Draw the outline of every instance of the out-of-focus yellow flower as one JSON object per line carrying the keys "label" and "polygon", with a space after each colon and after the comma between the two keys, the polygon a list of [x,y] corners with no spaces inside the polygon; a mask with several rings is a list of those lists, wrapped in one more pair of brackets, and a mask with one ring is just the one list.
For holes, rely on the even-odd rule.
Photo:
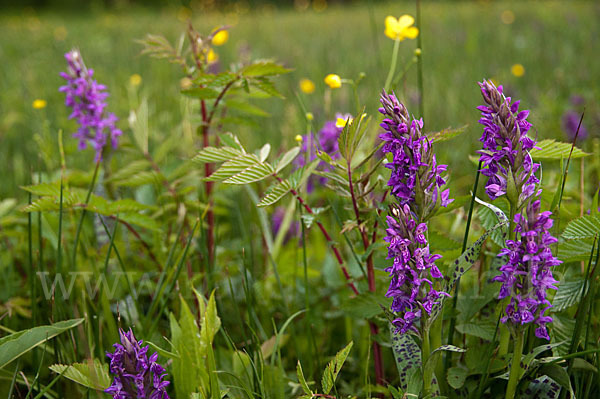
{"label": "out-of-focus yellow flower", "polygon": [[516,77],[522,77],[525,73],[525,69],[523,65],[521,64],[514,64],[511,68],[511,73]]}
{"label": "out-of-focus yellow flower", "polygon": [[219,58],[217,53],[211,48],[208,52],[207,55],[207,62],[210,64],[217,62]]}
{"label": "out-of-focus yellow flower", "polygon": [[414,51],[414,55],[418,57],[419,56],[423,53],[422,52],[421,48],[416,48]]}
{"label": "out-of-focus yellow flower", "polygon": [[352,118],[350,118],[347,120],[345,119],[341,117],[338,117],[336,120],[336,127],[338,128],[342,128],[346,126],[347,121],[350,123],[352,122]]}
{"label": "out-of-focus yellow flower", "polygon": [[327,0],[313,0],[312,4],[313,8],[316,12],[321,12],[327,9],[328,3],[327,5]]}
{"label": "out-of-focus yellow flower", "polygon": [[302,143],[303,139],[303,137],[302,136],[298,134],[298,135],[295,136],[295,141],[298,143]]}
{"label": "out-of-focus yellow flower", "polygon": [[300,80],[299,85],[301,91],[307,94],[312,94],[315,90],[315,86],[314,82],[309,79],[305,78],[304,78]]}
{"label": "out-of-focus yellow flower", "polygon": [[308,121],[312,121],[314,120],[314,116],[311,112],[307,112],[305,115],[305,116]]}
{"label": "out-of-focus yellow flower", "polygon": [[193,86],[193,81],[189,78],[187,77],[185,77],[180,80],[180,85],[181,89],[188,89]]}
{"label": "out-of-focus yellow flower", "polygon": [[177,12],[177,17],[179,21],[184,22],[188,21],[191,18],[192,14],[192,10],[189,8],[185,6],[181,6]]}
{"label": "out-of-focus yellow flower", "polygon": [[502,22],[507,25],[512,24],[515,20],[515,15],[513,11],[509,10],[506,10],[502,12],[500,17]]}
{"label": "out-of-focus yellow flower", "polygon": [[227,30],[223,29],[214,34],[213,38],[212,39],[212,44],[216,46],[220,46],[225,44],[228,40],[229,38],[229,34]]}
{"label": "out-of-focus yellow flower", "polygon": [[43,99],[35,99],[32,104],[32,107],[35,109],[42,109],[46,107],[47,105],[47,101]]}
{"label": "out-of-focus yellow flower", "polygon": [[392,16],[387,16],[385,20],[385,35],[392,39],[401,41],[407,38],[412,39],[416,38],[419,33],[418,27],[410,26],[414,24],[414,18],[409,15],[403,15],[397,19]]}
{"label": "out-of-focus yellow flower", "polygon": [[341,87],[342,84],[340,76],[336,74],[328,74],[325,78],[324,80],[327,85],[331,88],[333,89]]}
{"label": "out-of-focus yellow flower", "polygon": [[59,26],[55,28],[53,32],[54,39],[57,41],[62,41],[66,39],[67,35],[67,29],[63,26]]}
{"label": "out-of-focus yellow flower", "polygon": [[489,79],[497,88],[500,84],[499,81],[494,77],[493,77]]}
{"label": "out-of-focus yellow flower", "polygon": [[129,81],[130,85],[136,87],[140,85],[142,81],[142,77],[139,74],[135,73],[130,76]]}

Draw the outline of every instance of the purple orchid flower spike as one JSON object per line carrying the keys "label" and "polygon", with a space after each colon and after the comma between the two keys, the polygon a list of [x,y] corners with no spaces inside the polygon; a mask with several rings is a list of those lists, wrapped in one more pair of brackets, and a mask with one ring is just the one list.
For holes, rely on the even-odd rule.
{"label": "purple orchid flower spike", "polygon": [[107,353],[107,356],[110,360],[110,372],[115,375],[112,385],[104,391],[111,394],[114,399],[133,399],[137,398],[152,399],[170,399],[165,389],[171,382],[162,380],[167,376],[164,368],[156,362],[159,354],[155,353],[148,357],[148,346],[142,347],[143,340],[137,341],[131,329],[127,332],[119,330],[121,344],[117,343],[113,345],[115,349],[114,353]]}
{"label": "purple orchid flower spike", "polygon": [[93,77],[94,70],[87,69],[78,50],[74,49],[64,55],[67,61],[67,71],[59,74],[68,82],[58,90],[66,94],[65,104],[73,110],[68,119],[75,119],[79,125],[79,129],[72,135],[79,140],[79,149],[84,150],[89,143],[96,151],[96,160],[100,159],[108,140],[113,148],[118,148],[118,138],[122,133],[115,125],[118,119],[114,114],[106,111],[107,105],[106,99],[110,96],[106,91],[106,86],[99,84]]}

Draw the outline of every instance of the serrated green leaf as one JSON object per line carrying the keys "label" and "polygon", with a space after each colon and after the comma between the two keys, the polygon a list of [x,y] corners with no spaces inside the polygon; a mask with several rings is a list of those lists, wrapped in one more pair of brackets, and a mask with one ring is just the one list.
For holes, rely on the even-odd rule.
{"label": "serrated green leaf", "polygon": [[274,171],[273,167],[269,164],[265,163],[259,163],[255,164],[232,176],[223,181],[223,183],[228,184],[235,184],[239,185],[243,184],[247,184],[265,179],[267,177],[273,175]]}
{"label": "serrated green leaf", "polygon": [[210,176],[205,180],[212,181],[221,181],[229,178],[255,165],[260,164],[260,162],[257,156],[253,154],[243,154],[243,155],[222,164],[222,166]]}
{"label": "serrated green leaf", "polygon": [[243,154],[240,150],[232,147],[225,146],[220,148],[212,147],[206,147],[200,151],[197,155],[192,158],[192,161],[198,163],[205,163],[222,162],[231,160],[240,156]]}
{"label": "serrated green leaf", "polygon": [[312,397],[312,392],[309,387],[304,376],[300,361],[298,359],[297,366],[297,374],[298,380],[304,392],[311,397]]}
{"label": "serrated green leaf", "polygon": [[187,96],[199,99],[213,99],[218,97],[219,93],[218,91],[211,88],[205,87],[194,87],[186,90],[182,90],[181,93]]}
{"label": "serrated green leaf", "polygon": [[561,236],[568,240],[590,238],[596,236],[600,231],[600,218],[597,216],[585,215],[569,222]]}
{"label": "serrated green leaf", "polygon": [[55,364],[49,367],[54,372],[79,384],[92,389],[100,391],[103,391],[109,387],[111,383],[111,379],[109,372],[108,364],[103,364],[99,359],[94,359],[84,363],[74,363],[70,365]]}
{"label": "serrated green leaf", "polygon": [[[539,149],[535,148],[529,151],[534,160],[556,160],[567,159],[571,153],[572,143],[559,142],[553,139],[546,139],[538,142],[536,145]],[[590,155],[575,146],[571,155],[571,159],[581,158]]]}
{"label": "serrated green leaf", "polygon": [[275,168],[275,172],[277,173],[281,171],[283,169],[296,158],[301,149],[298,145],[285,153],[277,163]]}
{"label": "serrated green leaf", "polygon": [[496,323],[489,320],[485,321],[483,320],[473,322],[469,322],[456,325],[456,329],[462,334],[466,334],[474,336],[488,341],[492,341],[496,328]]}
{"label": "serrated green leaf", "polygon": [[273,83],[269,79],[265,77],[260,77],[251,79],[250,84],[257,89],[266,94],[273,97],[285,98],[275,87]]}
{"label": "serrated green leaf", "polygon": [[85,320],[82,318],[62,321],[49,325],[40,326],[25,330],[20,331],[0,338],[0,369],[19,357],[47,341],[64,332],[81,324]]}
{"label": "serrated green leaf", "polygon": [[276,64],[272,62],[257,62],[244,68],[241,72],[243,76],[251,78],[284,74],[292,71],[287,69],[280,65]]}
{"label": "serrated green leaf", "polygon": [[125,179],[119,180],[115,180],[114,183],[116,186],[127,187],[137,187],[148,184],[158,184],[165,179],[157,172],[153,170],[149,171],[142,171],[135,174]]}
{"label": "serrated green leaf", "polygon": [[334,358],[328,364],[323,374],[322,379],[322,387],[324,394],[328,395],[335,383],[335,381],[350,351],[353,345],[353,340],[348,345],[338,352]]}
{"label": "serrated green leaf", "polygon": [[58,197],[60,194],[60,182],[56,182],[52,183],[42,183],[35,185],[21,186],[22,189],[31,193],[35,195],[42,196],[54,196]]}
{"label": "serrated green leaf", "polygon": [[268,190],[265,195],[260,201],[257,205],[259,207],[263,207],[271,205],[277,202],[290,191],[292,187],[289,181],[285,180],[277,183]]}
{"label": "serrated green leaf", "polygon": [[555,295],[552,302],[553,310],[557,312],[561,312],[578,303],[584,294],[584,292],[587,292],[585,281],[584,279],[575,279],[577,280],[561,282],[558,286],[558,290]]}
{"label": "serrated green leaf", "polygon": [[469,125],[464,125],[457,128],[447,128],[437,132],[428,133],[427,137],[431,142],[435,143],[449,140],[458,136],[462,134],[466,129]]}
{"label": "serrated green leaf", "polygon": [[260,162],[265,162],[269,155],[271,150],[271,145],[268,143],[262,146],[260,150],[258,155],[259,155]]}

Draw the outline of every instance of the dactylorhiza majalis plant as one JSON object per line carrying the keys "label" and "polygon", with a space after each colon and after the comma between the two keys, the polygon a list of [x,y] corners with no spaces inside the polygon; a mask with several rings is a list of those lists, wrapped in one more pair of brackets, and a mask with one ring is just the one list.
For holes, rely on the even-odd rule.
{"label": "dactylorhiza majalis plant", "polygon": [[434,281],[441,281],[443,275],[434,263],[442,256],[430,253],[429,246],[426,236],[428,219],[433,215],[439,206],[446,207],[451,201],[448,189],[442,189],[446,182],[442,175],[448,166],[438,164],[430,140],[422,133],[423,121],[410,118],[405,106],[399,102],[394,94],[388,94],[384,91],[381,96],[382,107],[378,110],[386,117],[380,125],[386,131],[379,137],[384,141],[383,152],[391,154],[391,162],[384,165],[392,171],[387,185],[399,204],[392,206],[392,215],[387,217],[387,235],[384,239],[388,244],[388,259],[393,259],[393,265],[384,270],[390,272],[391,282],[386,296],[393,298],[391,309],[398,317],[392,322],[401,333],[417,329],[415,322],[424,316],[423,312],[430,314],[434,305],[439,303],[440,297],[449,294],[434,289]]}
{"label": "dactylorhiza majalis plant", "polygon": [[108,94],[104,85],[98,83],[93,77],[94,71],[91,69],[87,69],[80,53],[76,48],[65,54],[67,62],[67,72],[61,72],[60,76],[66,80],[67,84],[58,89],[66,95],[65,104],[73,110],[69,119],[75,119],[79,125],[78,131],[72,135],[79,140],[79,149],[83,150],[89,144],[96,150],[96,160],[101,159],[103,150],[109,140],[114,149],[118,144],[118,137],[123,133],[115,125],[118,118],[112,113],[106,111]]}
{"label": "dactylorhiza majalis plant", "polygon": [[114,353],[107,353],[107,356],[110,360],[110,372],[115,375],[112,385],[104,391],[111,394],[114,399],[132,399],[136,398],[153,399],[170,399],[165,389],[171,382],[163,380],[167,375],[164,368],[156,362],[159,354],[155,353],[148,357],[148,346],[142,347],[143,340],[137,341],[131,329],[127,332],[121,330],[119,331],[121,343],[114,344],[115,349]]}

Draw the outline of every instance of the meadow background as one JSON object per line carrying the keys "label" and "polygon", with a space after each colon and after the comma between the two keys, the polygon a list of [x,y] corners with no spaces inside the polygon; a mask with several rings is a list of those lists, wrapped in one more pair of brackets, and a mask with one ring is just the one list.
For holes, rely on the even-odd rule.
{"label": "meadow background", "polygon": [[[276,8],[272,5],[263,5],[253,9],[235,4],[207,12],[186,7],[142,8],[135,6],[101,10],[79,9],[10,9],[0,15],[0,57],[2,64],[0,79],[0,172],[3,177],[0,193],[3,197],[24,196],[16,187],[28,181],[28,170],[40,156],[36,134],[43,140],[54,141],[58,127],[68,134],[76,124],[67,121],[68,111],[57,88],[64,83],[57,73],[64,69],[63,54],[73,47],[78,47],[101,81],[111,90],[110,109],[121,118],[120,126],[126,127],[129,110],[137,106],[140,97],[147,97],[150,110],[149,124],[155,135],[182,135],[185,100],[179,93],[180,71],[172,65],[140,56],[141,45],[135,41],[150,33],[163,34],[173,42],[179,38],[190,15],[196,29],[207,31],[221,24],[232,25],[230,41],[218,50],[221,63],[228,63],[239,56],[274,59],[295,70],[278,81],[278,86],[289,101],[269,100],[263,108],[268,108],[271,118],[254,118],[260,125],[260,134],[239,132],[251,144],[269,142],[276,146],[289,146],[295,135],[304,131],[304,114],[295,97],[300,79],[307,78],[316,83],[316,91],[310,95],[300,94],[306,106],[316,117],[316,126],[331,116],[323,113],[324,76],[329,73],[355,79],[361,71],[366,75],[359,94],[371,113],[376,112],[378,94],[387,74],[393,43],[383,35],[385,15],[415,14],[414,2],[358,2],[345,6],[322,3]],[[539,2],[470,1],[466,2],[424,2],[422,29],[426,130],[432,131],[467,125],[467,134],[459,140],[441,144],[438,151],[441,162],[458,165],[477,148],[480,131],[476,107],[480,102],[477,81],[490,77],[499,82],[531,112],[531,120],[540,138],[566,139],[560,120],[565,110],[574,108],[568,100],[575,95],[584,97],[587,110],[585,123],[588,130],[597,132],[600,122],[597,103],[600,96],[600,45],[599,4],[595,2]],[[406,82],[397,92],[417,114],[416,69],[414,65],[407,73]],[[353,110],[351,90],[340,90],[333,97],[332,111],[347,112]],[[408,41],[401,46],[400,68],[412,58],[416,42]],[[67,152],[80,162],[85,162],[86,155],[77,155],[75,144],[67,143]],[[129,81],[132,74],[141,75],[142,83],[132,92]],[[32,102],[40,97],[50,104],[43,110],[32,109]],[[519,78],[511,74],[511,66],[522,64],[526,73]],[[460,178],[460,168],[456,166],[453,179]],[[191,150],[178,156],[188,158],[193,154]]]}
{"label": "meadow background", "polygon": [[[148,319],[116,311],[133,307],[126,287],[119,286],[116,299],[104,308],[84,295],[61,307],[44,301],[32,305],[27,299],[30,281],[27,258],[46,259],[41,268],[51,269],[69,260],[79,211],[64,212],[63,249],[57,236],[62,222],[55,211],[33,214],[33,227],[28,229],[28,215],[20,211],[30,198],[21,187],[38,180],[59,182],[61,173],[58,130],[62,129],[67,174],[71,185],[83,190],[90,182],[94,163],[91,149],[79,152],[71,134],[76,128],[57,88],[65,83],[58,73],[65,70],[64,54],[75,46],[95,72],[94,77],[109,88],[109,110],[117,115],[124,134],[108,165],[117,172],[137,160],[135,141],[127,120],[130,112],[147,103],[150,152],[190,199],[187,233],[205,207],[195,195],[201,191],[201,169],[187,161],[200,150],[196,129],[199,122],[197,101],[181,95],[182,73],[177,66],[141,54],[141,40],[149,33],[165,35],[173,44],[179,39],[189,18],[197,30],[206,34],[219,25],[229,25],[229,41],[216,49],[221,67],[237,60],[270,59],[294,70],[274,81],[286,99],[251,99],[270,115],[249,115],[232,109],[222,130],[234,132],[249,150],[270,142],[276,155],[296,145],[295,136],[306,133],[306,111],[313,113],[316,130],[337,113],[355,112],[353,93],[347,85],[329,92],[322,78],[332,72],[350,80],[366,74],[357,91],[368,113],[378,120],[379,95],[385,82],[394,43],[383,34],[386,15],[415,14],[415,2],[355,2],[343,5],[321,0],[263,4],[252,8],[242,2],[204,8],[201,4],[146,7],[117,2],[110,8],[97,3],[85,7],[57,8],[7,7],[0,12],[0,284],[1,327],[6,333],[46,323],[57,315],[69,319],[96,312],[103,328],[87,323],[77,330],[77,346],[73,335],[55,341],[56,358],[45,363],[82,361],[86,356],[101,359],[117,338],[115,326],[136,325],[144,339],[169,350],[161,336],[169,335],[168,312],[182,313],[176,293],[182,292],[191,304],[190,287],[217,288],[217,308],[230,340],[257,353],[297,310],[312,309],[289,326],[289,343],[277,361],[291,382],[284,389],[298,393],[294,369],[299,358],[309,379],[317,380],[327,359],[353,338],[358,343],[345,367],[339,391],[369,397],[370,335],[366,321],[345,305],[350,295],[323,238],[313,232],[303,248],[298,239],[287,242],[274,260],[266,255],[263,238],[264,215],[257,211],[250,191],[218,185],[215,196],[217,220],[217,260],[214,271],[204,269],[204,238],[200,232],[192,241],[187,274],[173,282],[152,328],[146,331]],[[505,86],[505,93],[521,100],[521,109],[531,110],[529,119],[538,138],[570,141],[561,122],[566,111],[585,112],[584,124],[589,135],[577,145],[593,155],[585,158],[585,174],[580,173],[581,160],[572,163],[560,215],[569,220],[590,207],[598,186],[600,166],[600,40],[600,2],[521,1],[422,2],[422,23],[425,132],[465,127],[460,137],[435,144],[438,162],[448,164],[452,196],[466,204],[473,183],[482,128],[478,123],[481,97],[477,82],[487,77]],[[178,216],[163,187],[158,184],[119,188],[118,196],[154,206],[158,229],[140,233],[159,260],[151,261],[145,248],[123,228],[115,242],[123,258],[116,259],[108,244],[90,245],[99,228],[89,216],[83,230],[87,238],[74,270],[94,270],[101,265],[113,271],[124,265],[131,271],[155,273],[168,262],[171,243],[179,261],[186,240],[177,246]],[[432,222],[445,266],[459,255],[466,209],[458,208]],[[413,64],[395,90],[412,114],[418,114],[417,68]],[[543,162],[544,201],[550,203],[559,185],[560,161]],[[562,267],[558,275],[580,280],[585,273],[579,262],[588,258],[592,245],[590,236],[566,269]],[[223,331],[217,338],[217,359],[224,368],[235,369]],[[343,201],[333,195],[308,196],[311,203],[345,213]],[[399,70],[413,61],[416,39],[401,42]],[[388,335],[380,334],[388,377],[396,374]],[[556,334],[574,330],[563,327],[572,321],[576,310],[571,302],[555,324]],[[470,238],[492,226],[484,211],[479,213]],[[26,356],[27,375],[36,375],[40,349]],[[477,290],[484,279],[474,273],[463,283],[463,290]],[[352,274],[360,275],[359,268],[344,240],[344,254]],[[377,290],[382,298],[389,280],[386,273],[377,270]],[[57,385],[58,397],[80,391],[65,381]],[[317,87],[310,95],[299,90],[300,79],[311,79]],[[0,371],[1,388],[9,387],[13,369]],[[323,218],[334,231],[340,223],[331,211]],[[497,242],[485,244],[487,260],[498,252]],[[40,366],[43,385],[57,376]],[[376,266],[385,263],[384,247],[376,255]],[[147,311],[150,294],[144,293],[139,306]],[[368,136],[375,141],[379,128],[372,122]],[[465,363],[477,361],[477,351],[470,351]],[[34,239],[35,254],[28,253],[28,240]],[[468,308],[468,298],[458,303],[460,312]],[[45,107],[33,107],[35,100],[45,100]],[[465,338],[473,348],[481,342]]]}

